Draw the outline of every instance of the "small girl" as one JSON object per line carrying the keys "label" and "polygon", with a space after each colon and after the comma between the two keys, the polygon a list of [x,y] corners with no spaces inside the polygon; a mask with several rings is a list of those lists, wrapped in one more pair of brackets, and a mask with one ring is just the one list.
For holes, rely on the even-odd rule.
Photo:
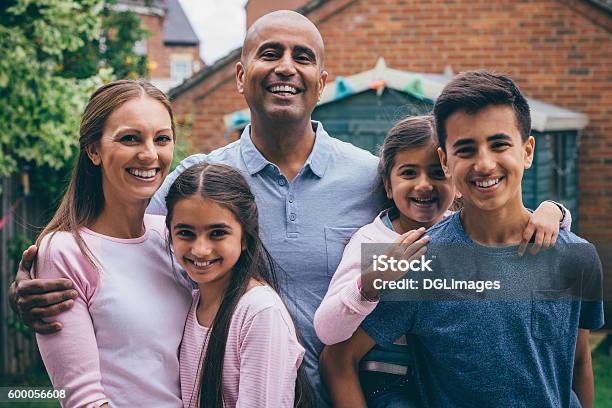
{"label": "small girl", "polygon": [[[449,209],[456,197],[455,189],[451,180],[445,176],[438,157],[433,116],[407,117],[391,129],[381,148],[379,170],[389,202],[389,208],[379,214],[374,221],[358,230],[345,249],[342,259],[332,279],[327,293],[315,315],[314,324],[317,334],[323,343],[332,345],[349,339],[363,321],[377,306],[379,293],[371,284],[376,275],[370,270],[365,273],[363,283],[361,277],[361,243],[398,243],[410,245],[403,256],[416,258],[425,252],[428,236],[417,239],[425,230],[452,213]],[[413,406],[410,395],[410,364],[404,351],[406,339],[402,337],[390,348],[383,349],[378,346],[362,360],[360,379],[368,406]],[[544,242],[546,247],[554,245],[559,228],[559,209],[562,211],[562,228],[570,229],[571,217],[567,210],[553,202],[544,202],[533,214],[525,233],[527,243],[536,228],[536,241]],[[337,362],[325,361],[328,355],[325,350],[322,355],[322,373],[328,383],[335,405],[364,404],[363,394],[350,392],[350,375],[342,371]]]}
{"label": "small girl", "polygon": [[193,301],[186,323],[180,353],[180,376],[184,407],[295,407],[305,407],[311,404],[307,380],[300,367],[305,351],[298,341],[292,320],[279,295],[274,263],[259,237],[258,212],[254,198],[245,180],[239,172],[226,165],[202,163],[191,167],[182,173],[172,185],[166,198],[168,212],[166,222],[175,257],[197,287],[193,292]]}

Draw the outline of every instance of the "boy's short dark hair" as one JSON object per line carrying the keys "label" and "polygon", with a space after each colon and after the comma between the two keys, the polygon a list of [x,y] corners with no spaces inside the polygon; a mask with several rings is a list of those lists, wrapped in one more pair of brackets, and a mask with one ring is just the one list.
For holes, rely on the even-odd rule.
{"label": "boy's short dark hair", "polygon": [[437,99],[433,109],[436,125],[439,144],[445,150],[446,133],[445,124],[448,118],[457,111],[464,111],[469,114],[473,114],[491,105],[508,105],[512,107],[515,113],[518,128],[524,143],[528,139],[531,129],[531,122],[529,105],[517,86],[509,77],[484,70],[462,72],[456,76],[446,85]]}

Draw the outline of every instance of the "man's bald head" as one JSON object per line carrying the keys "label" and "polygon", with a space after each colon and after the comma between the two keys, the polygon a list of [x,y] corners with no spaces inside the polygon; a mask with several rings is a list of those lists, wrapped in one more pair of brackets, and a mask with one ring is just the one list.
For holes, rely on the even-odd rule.
{"label": "man's bald head", "polygon": [[259,43],[267,39],[262,37],[265,32],[269,32],[269,29],[282,24],[290,24],[296,30],[302,30],[312,35],[312,39],[319,55],[321,68],[323,67],[324,53],[324,44],[320,33],[316,26],[307,18],[301,14],[291,10],[279,10],[267,14],[256,20],[247,31],[243,44],[241,56],[241,61],[244,63],[249,53],[253,52]]}
{"label": "man's bald head", "polygon": [[244,97],[251,110],[251,118],[253,123],[257,122],[260,128],[264,122],[273,127],[279,125],[280,121],[298,123],[307,129],[311,129],[310,117],[325,86],[328,74],[323,68],[323,41],[317,27],[304,16],[292,11],[283,10],[267,14],[256,21],[247,32],[242,52],[241,61],[236,64],[237,89]]}

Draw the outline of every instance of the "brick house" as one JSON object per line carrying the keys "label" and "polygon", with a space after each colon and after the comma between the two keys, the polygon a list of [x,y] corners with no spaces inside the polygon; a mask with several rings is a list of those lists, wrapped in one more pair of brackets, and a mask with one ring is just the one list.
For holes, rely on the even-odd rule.
{"label": "brick house", "polygon": [[[330,75],[329,82],[340,76],[348,76],[371,69],[382,56],[389,67],[402,71],[441,74],[450,66],[454,72],[484,68],[506,73],[514,78],[528,97],[585,115],[589,124],[579,132],[576,164],[571,171],[577,173],[578,211],[574,216],[578,221],[579,233],[598,247],[608,277],[612,275],[612,96],[612,5],[606,0],[537,0],[530,1],[496,0],[429,2],[409,0],[312,0],[298,9],[318,26],[324,39],[326,48],[326,69]],[[178,119],[192,114],[192,145],[195,152],[208,152],[235,139],[237,135],[223,122],[226,115],[247,108],[243,98],[235,89],[235,64],[241,55],[238,48],[170,92]],[[263,6],[251,0],[246,7],[261,11]],[[264,12],[273,9],[268,3]]]}
{"label": "brick house", "polygon": [[150,34],[148,38],[136,45],[136,51],[141,54],[146,54],[150,81],[163,90],[167,90],[179,84],[199,70],[204,66],[199,50],[200,42],[187,18],[183,9],[178,0],[119,0],[115,8],[119,10],[129,10],[138,14],[142,20],[143,26]]}

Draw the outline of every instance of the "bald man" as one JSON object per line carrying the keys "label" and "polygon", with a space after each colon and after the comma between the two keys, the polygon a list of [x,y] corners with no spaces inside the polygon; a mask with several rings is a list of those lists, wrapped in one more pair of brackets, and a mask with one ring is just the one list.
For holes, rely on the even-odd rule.
{"label": "bald man", "polygon": [[[253,24],[246,34],[240,61],[236,65],[236,87],[244,97],[251,111],[251,124],[245,128],[239,140],[208,154],[198,154],[188,157],[168,177],[149,205],[148,213],[166,215],[165,197],[172,182],[187,168],[202,161],[228,164],[240,170],[249,183],[258,203],[262,239],[275,259],[286,273],[280,280],[282,294],[301,334],[306,353],[304,363],[318,400],[317,406],[328,405],[318,372],[318,358],[322,346],[313,329],[313,317],[328,288],[330,280],[338,265],[345,245],[354,231],[374,219],[384,197],[376,187],[378,158],[365,151],[330,137],[320,123],[311,121],[311,115],[324,88],[328,75],[324,68],[324,43],[316,26],[304,16],[292,11],[276,11],[262,17]],[[31,280],[22,269],[16,280],[20,292],[18,310],[24,321],[40,332],[51,332],[60,329],[59,324],[42,322],[41,318],[55,315],[70,307],[69,297],[71,282],[62,280],[47,281]],[[11,291],[14,304],[15,287]]]}

